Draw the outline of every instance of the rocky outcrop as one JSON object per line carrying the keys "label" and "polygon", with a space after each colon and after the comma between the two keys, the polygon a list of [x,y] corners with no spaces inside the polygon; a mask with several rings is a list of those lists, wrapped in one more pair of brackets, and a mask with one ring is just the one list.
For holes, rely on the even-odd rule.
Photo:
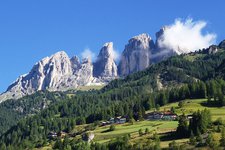
{"label": "rocky outcrop", "polygon": [[73,56],[70,60],[73,73],[75,73],[81,66],[79,59],[77,56]]}
{"label": "rocky outcrop", "polygon": [[[164,46],[166,45],[161,44],[162,40],[164,40],[164,35],[168,27],[163,27],[160,31],[156,33],[156,38],[155,45],[151,37],[147,34],[141,34],[130,39],[125,47],[124,51],[122,53],[118,67],[118,69],[115,60],[115,53],[113,47],[113,43],[111,42],[104,44],[100,51],[96,61],[93,64],[89,58],[85,58],[80,62],[79,58],[76,56],[69,58],[67,54],[63,51],[59,52],[55,54],[50,57],[47,57],[36,63],[28,74],[20,76],[14,83],[9,86],[5,93],[0,95],[0,102],[1,102],[7,99],[16,99],[21,97],[25,95],[28,95],[40,90],[63,91],[71,89],[75,89],[80,86],[93,85],[100,85],[105,84],[114,79],[119,77],[123,77],[132,73],[146,69],[150,64],[159,62],[173,55],[184,53],[179,47],[174,50]],[[212,46],[208,48],[208,53],[216,53],[220,49],[225,48],[225,41],[223,41],[217,46]]]}
{"label": "rocky outcrop", "polygon": [[212,45],[206,50],[208,50],[208,54],[214,54],[218,52],[218,47],[216,45]]}
{"label": "rocky outcrop", "polygon": [[99,54],[95,63],[94,64],[94,75],[95,77],[108,78],[116,78],[118,76],[117,71],[117,66],[115,62],[115,53],[113,49],[113,43],[111,42],[104,44]]}
{"label": "rocky outcrop", "polygon": [[219,48],[225,49],[225,40],[224,40],[219,44]]}
{"label": "rocky outcrop", "polygon": [[125,49],[122,54],[121,59],[119,66],[119,72],[121,76],[125,76],[131,73],[135,72],[140,71],[148,67],[150,64],[151,51],[154,49],[154,43],[150,36],[147,34],[141,34],[139,35],[134,37],[130,39],[128,43],[125,47]]}
{"label": "rocky outcrop", "polygon": [[[6,92],[0,95],[0,100],[2,101],[8,99],[16,99],[21,97],[25,95],[28,95],[40,90],[58,91],[62,91],[79,87],[77,86],[89,85],[94,84],[100,82],[93,77],[93,66],[90,59],[84,59],[82,63],[80,63],[78,57],[75,56],[70,59],[67,54],[63,51],[62,51],[55,54],[50,57],[47,57],[35,64],[31,71],[27,74],[19,77],[13,84],[9,86]],[[105,82],[101,82],[103,84]]]}
{"label": "rocky outcrop", "polygon": [[153,63],[157,63],[168,58],[169,57],[177,54],[177,52],[172,49],[169,48],[162,44],[162,42],[164,39],[164,35],[165,31],[170,27],[165,26],[163,27],[155,34],[156,38],[155,45],[155,49],[152,51],[151,60]]}

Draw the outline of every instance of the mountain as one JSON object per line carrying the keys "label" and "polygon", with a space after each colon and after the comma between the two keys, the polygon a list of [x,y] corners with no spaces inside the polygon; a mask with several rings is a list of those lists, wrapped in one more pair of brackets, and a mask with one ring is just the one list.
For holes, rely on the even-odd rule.
{"label": "mountain", "polygon": [[[84,58],[81,63],[78,57],[74,56],[70,59],[67,54],[63,51],[57,53],[49,57],[47,57],[36,63],[28,74],[21,76],[12,84],[8,88],[4,93],[0,95],[0,102],[9,99],[17,99],[26,95],[29,95],[37,91],[43,90],[56,91],[65,91],[71,89],[75,89],[79,86],[94,85],[99,85],[104,84],[108,82],[117,77],[117,67],[113,59],[112,54],[113,49],[112,48],[112,43],[108,43],[103,46],[98,58],[100,60],[95,63],[96,70],[93,65],[90,58]],[[97,67],[98,69],[95,78],[93,72],[94,69],[96,73]],[[102,62],[100,66],[96,65],[101,61]]]}
{"label": "mountain", "polygon": [[115,60],[115,56],[113,48],[113,43],[111,42],[104,44],[99,54],[95,63],[94,64],[94,68],[93,73],[95,77],[100,77],[104,79],[110,78],[108,79],[110,79],[118,77],[117,66]]}
{"label": "mountain", "polygon": [[134,37],[130,39],[127,45],[126,45],[121,57],[121,60],[119,66],[119,73],[121,76],[125,76],[131,73],[143,70],[149,66],[150,64],[151,51],[154,49],[154,43],[150,36],[147,34],[141,34],[139,35]]}
{"label": "mountain", "polygon": [[[58,132],[63,131],[70,133],[76,125],[92,123],[98,121],[107,120],[113,116],[130,116],[137,120],[140,120],[140,116],[147,110],[154,110],[158,105],[161,106],[176,101],[180,101],[186,99],[206,98],[210,96],[217,100],[221,93],[225,94],[224,88],[225,86],[225,77],[224,73],[225,67],[225,50],[222,45],[210,47],[196,52],[174,56],[155,64],[151,64],[147,69],[131,74],[124,78],[113,80],[100,91],[76,92],[74,96],[67,96],[66,92],[60,96],[53,94],[46,97],[52,101],[56,101],[55,103],[36,115],[20,120],[19,123],[0,136],[0,141],[4,142],[8,146],[10,145],[16,147],[23,146],[23,149],[32,149],[29,147],[37,147],[46,145],[46,139],[50,140],[47,135],[52,131]],[[29,109],[29,104],[40,107],[43,96],[39,95],[30,95],[16,101],[15,102],[17,110],[27,110],[27,109],[20,109],[20,101],[26,101],[22,104],[22,108],[26,105]],[[14,109],[13,100],[10,101],[6,101],[0,104],[0,114],[7,114],[2,112],[8,103]],[[0,121],[7,120],[3,115],[0,119]],[[52,99],[52,97],[57,97],[57,100]],[[81,133],[76,131],[76,135]],[[34,100],[36,104],[32,104]],[[12,120],[15,117],[11,116]]]}
{"label": "mountain", "polygon": [[219,45],[220,48],[224,48],[225,50],[225,40],[223,40]]}
{"label": "mountain", "polygon": [[[156,33],[156,41],[154,42],[150,36],[145,33],[132,37],[128,42],[123,51],[118,65],[116,64],[115,59],[116,58],[115,53],[112,42],[105,43],[101,49],[98,56],[96,61],[92,62],[90,58],[84,58],[81,62],[77,56],[74,56],[71,58],[63,51],[57,53],[49,57],[47,57],[36,63],[28,74],[20,76],[15,82],[10,85],[6,91],[0,95],[0,102],[9,99],[17,99],[26,95],[29,95],[37,91],[43,90],[56,91],[65,91],[71,89],[75,89],[80,86],[97,85],[104,85],[112,80],[120,77],[124,77],[132,73],[138,72],[143,70],[147,68],[152,64],[157,63],[170,57],[174,55],[186,53],[187,51],[180,49],[179,46],[175,49],[172,49],[166,46],[161,44],[161,41],[165,40],[163,34],[169,27],[163,27],[160,31]],[[224,41],[219,44],[220,47],[225,47],[225,43]],[[215,49],[212,46],[210,51]]]}

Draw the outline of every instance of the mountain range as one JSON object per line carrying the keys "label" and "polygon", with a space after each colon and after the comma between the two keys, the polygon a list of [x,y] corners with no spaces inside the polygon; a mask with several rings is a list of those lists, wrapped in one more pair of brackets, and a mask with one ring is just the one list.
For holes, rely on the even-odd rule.
{"label": "mountain range", "polygon": [[[40,146],[39,139],[47,139],[48,133],[51,131],[61,132],[59,131],[69,131],[70,122],[73,121],[78,125],[84,123],[92,123],[101,120],[105,120],[116,115],[126,115],[130,113],[134,115],[149,109],[153,110],[157,105],[162,106],[169,103],[187,99],[203,98],[206,98],[212,94],[211,96],[217,99],[219,92],[224,93],[225,81],[225,40],[218,45],[214,45],[195,52],[173,56],[158,63],[152,64],[146,69],[112,81],[100,90],[82,91],[76,91],[72,90],[60,92],[50,92],[47,90],[35,92],[35,93],[16,100],[9,100],[5,101],[0,104],[0,140],[15,147],[22,143],[29,142],[36,146]],[[99,72],[96,70],[94,74],[99,74],[102,78],[108,72]],[[93,68],[99,61],[93,62]],[[73,61],[78,60],[74,56]],[[92,77],[100,79],[100,77]]]}
{"label": "mountain range", "polygon": [[74,56],[71,58],[63,51],[58,52],[53,55],[49,57],[44,58],[35,64],[29,73],[21,76],[13,83],[9,86],[5,92],[0,95],[0,103],[8,99],[17,99],[22,97],[26,95],[29,95],[41,90],[58,91],[65,91],[71,89],[75,89],[81,86],[100,85],[104,85],[108,83],[112,80],[120,77],[124,77],[132,73],[144,70],[150,65],[161,61],[168,57],[173,55],[185,53],[185,50],[175,49],[168,48],[160,45],[160,41],[163,37],[163,33],[168,28],[164,27],[160,31],[156,33],[156,41],[154,42],[152,38],[148,34],[144,33],[133,37],[129,40],[125,47],[117,66],[115,59],[115,54],[112,42],[105,43],[101,49],[97,58],[95,62],[92,62],[91,57],[83,58],[81,62],[78,57]]}

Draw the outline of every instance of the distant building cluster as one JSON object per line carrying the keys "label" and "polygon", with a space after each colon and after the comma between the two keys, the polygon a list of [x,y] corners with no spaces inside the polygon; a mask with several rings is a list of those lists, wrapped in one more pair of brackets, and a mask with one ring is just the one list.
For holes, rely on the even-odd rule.
{"label": "distant building cluster", "polygon": [[166,111],[162,112],[158,111],[154,111],[156,112],[153,112],[146,114],[146,119],[149,120],[176,120],[178,116],[176,116],[178,115],[170,111]]}
{"label": "distant building cluster", "polygon": [[53,139],[59,137],[63,138],[68,134],[65,132],[61,131],[58,133],[51,131],[50,133],[49,131],[48,138],[52,138]]}
{"label": "distant building cluster", "polygon": [[101,122],[101,126],[103,126],[113,124],[123,124],[127,122],[127,118],[120,116],[118,117],[112,118],[107,121],[103,121]]}

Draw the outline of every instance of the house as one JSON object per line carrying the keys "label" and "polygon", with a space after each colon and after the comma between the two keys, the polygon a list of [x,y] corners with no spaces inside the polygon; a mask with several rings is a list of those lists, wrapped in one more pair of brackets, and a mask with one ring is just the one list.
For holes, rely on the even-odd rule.
{"label": "house", "polygon": [[177,117],[178,116],[170,111],[165,111],[163,112],[153,112],[146,114],[146,117],[144,117],[148,120],[175,120]]}
{"label": "house", "polygon": [[49,138],[53,139],[57,137],[57,133],[52,131],[48,133],[48,138]]}
{"label": "house", "polygon": [[189,120],[193,118],[193,116],[191,115],[187,115],[187,119],[189,119]]}
{"label": "house", "polygon": [[177,116],[177,115],[170,111],[165,111],[163,114],[163,118],[161,119],[166,120],[176,120]]}
{"label": "house", "polygon": [[127,122],[127,119],[125,117],[119,116],[120,117],[111,118],[108,122],[111,124],[123,124]]}
{"label": "house", "polygon": [[115,123],[115,119],[113,118],[112,118],[109,120],[110,124],[114,124]]}
{"label": "house", "polygon": [[[105,126],[111,124],[110,121],[102,121],[100,126]],[[112,122],[113,122],[113,121],[112,120]]]}
{"label": "house", "polygon": [[161,112],[154,112],[146,114],[146,119],[149,120],[159,120],[163,118],[163,113]]}
{"label": "house", "polygon": [[115,120],[115,123],[120,124],[126,123],[127,118],[126,120],[126,118],[122,118],[120,115],[119,117],[117,117],[113,120]]}

